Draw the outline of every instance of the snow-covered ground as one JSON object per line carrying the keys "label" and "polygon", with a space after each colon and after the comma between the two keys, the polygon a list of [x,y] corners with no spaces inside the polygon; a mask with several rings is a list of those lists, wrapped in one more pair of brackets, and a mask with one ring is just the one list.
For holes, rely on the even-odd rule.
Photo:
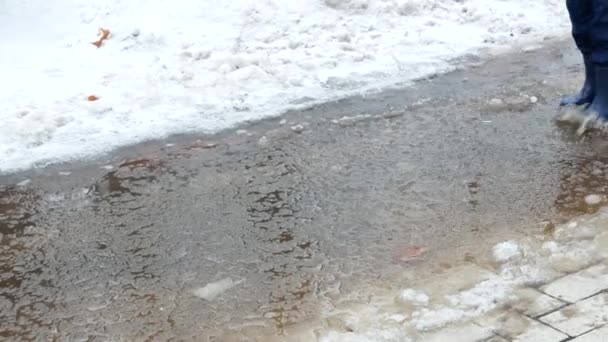
{"label": "snow-covered ground", "polygon": [[[569,27],[564,0],[206,0],[132,0],[128,1],[110,0],[23,0],[1,2],[0,10],[0,172],[98,154],[119,146],[182,132],[213,132],[241,122],[279,114],[287,109],[390,86],[432,73],[451,70],[450,60],[468,53],[477,54],[484,50],[494,51],[567,34]],[[110,29],[110,37],[99,49],[92,45],[99,27]],[[97,96],[99,101],[87,101],[89,95]]]}

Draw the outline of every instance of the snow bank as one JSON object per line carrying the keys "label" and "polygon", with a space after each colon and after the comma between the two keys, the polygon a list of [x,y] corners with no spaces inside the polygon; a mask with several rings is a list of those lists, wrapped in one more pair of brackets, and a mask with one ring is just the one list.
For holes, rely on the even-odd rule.
{"label": "snow bank", "polygon": [[[219,1],[103,0],[95,1],[73,0],[24,0],[3,2],[0,6],[0,73],[3,78],[0,90],[0,172],[13,170],[106,152],[118,146],[182,132],[214,132],[241,122],[279,114],[287,109],[389,86],[431,73],[451,70],[453,58],[485,48],[502,48],[526,41],[541,41],[543,37],[566,34],[568,26],[563,0],[528,1],[524,0],[247,0]],[[92,45],[99,27],[110,29],[112,35],[99,49]],[[89,95],[99,97],[99,101],[86,101]]]}

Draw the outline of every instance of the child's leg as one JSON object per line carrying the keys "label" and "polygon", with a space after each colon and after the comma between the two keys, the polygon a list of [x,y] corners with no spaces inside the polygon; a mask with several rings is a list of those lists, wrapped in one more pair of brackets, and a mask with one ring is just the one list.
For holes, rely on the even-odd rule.
{"label": "child's leg", "polygon": [[594,18],[594,0],[567,0],[566,3],[572,24],[572,34],[575,42],[582,54],[585,67],[585,80],[581,90],[577,94],[563,98],[560,105],[581,105],[591,103],[595,95],[595,91],[594,70],[591,58],[592,50],[592,40],[591,33],[592,21]]}

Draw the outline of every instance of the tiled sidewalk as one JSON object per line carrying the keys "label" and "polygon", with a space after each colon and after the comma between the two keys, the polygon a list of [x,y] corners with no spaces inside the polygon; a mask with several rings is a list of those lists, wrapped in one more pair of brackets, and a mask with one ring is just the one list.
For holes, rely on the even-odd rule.
{"label": "tiled sidewalk", "polygon": [[458,264],[417,279],[415,270],[395,282],[397,286],[388,288],[372,287],[330,303],[334,314],[326,319],[336,327],[322,341],[341,342],[368,341],[399,342],[608,342],[608,229],[608,206],[592,214],[580,216],[554,227],[549,235],[545,233],[502,242],[492,246],[489,258]]}
{"label": "tiled sidewalk", "polygon": [[520,289],[517,295],[520,300],[508,308],[475,319],[472,323],[456,328],[452,328],[427,336],[422,341],[429,342],[457,342],[469,342],[473,341],[486,342],[563,342],[567,341],[578,342],[608,342],[608,263],[601,263],[575,273],[567,275],[537,288]]}

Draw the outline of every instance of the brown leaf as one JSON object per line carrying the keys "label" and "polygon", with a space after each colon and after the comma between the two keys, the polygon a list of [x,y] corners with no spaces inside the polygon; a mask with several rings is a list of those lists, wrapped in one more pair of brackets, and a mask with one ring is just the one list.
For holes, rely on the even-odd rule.
{"label": "brown leaf", "polygon": [[397,252],[396,258],[398,262],[404,263],[408,263],[421,260],[423,259],[423,255],[428,251],[428,248],[423,246],[405,246],[400,248]]}
{"label": "brown leaf", "polygon": [[109,35],[110,35],[110,31],[107,29],[100,28],[99,30],[100,34],[100,38],[96,41],[91,43],[92,44],[99,48],[102,44],[104,40],[108,39]]}

